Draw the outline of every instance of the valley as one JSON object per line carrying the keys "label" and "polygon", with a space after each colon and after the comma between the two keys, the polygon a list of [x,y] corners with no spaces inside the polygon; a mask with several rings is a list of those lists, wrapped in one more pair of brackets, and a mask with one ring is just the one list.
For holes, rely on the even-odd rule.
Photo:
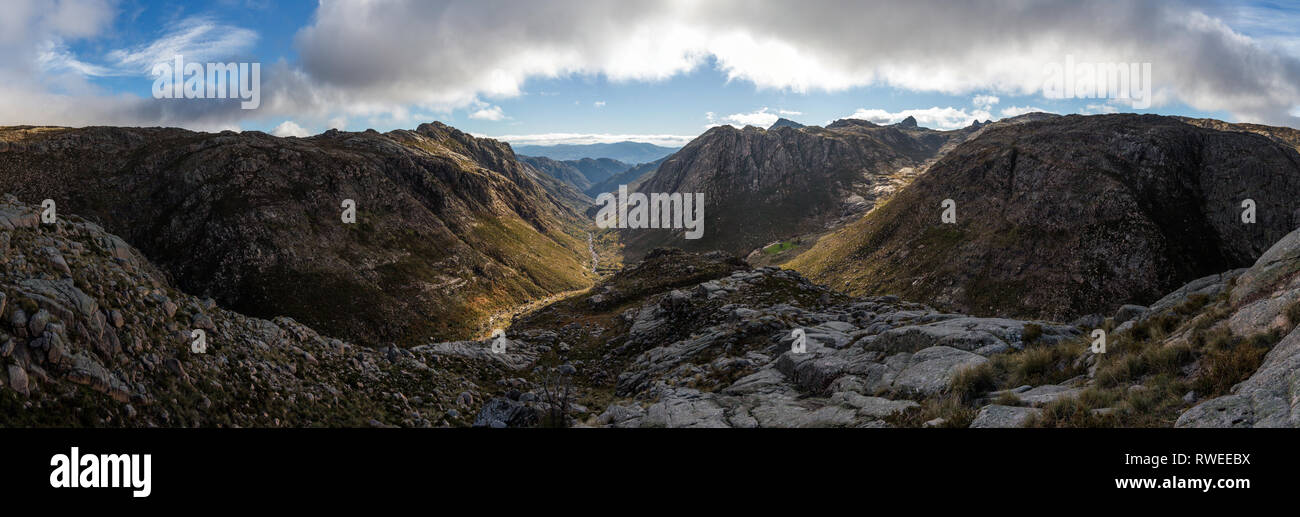
{"label": "valley", "polygon": [[[13,127],[0,130],[5,197],[0,206],[0,355],[7,361],[0,404],[25,416],[11,425],[170,426],[1014,427],[1296,426],[1293,382],[1300,303],[1296,208],[1300,171],[1293,130],[1139,115],[1049,116],[1035,114],[948,131],[847,120],[821,127],[784,123],[770,129],[717,127],[653,166],[602,170],[516,156],[510,146],[435,123],[384,134],[331,132],[306,139],[162,129]],[[631,172],[641,193],[705,193],[708,207],[700,240],[647,229],[597,229],[589,187]],[[546,382],[558,374],[572,383],[573,397],[559,410]],[[339,223],[337,199],[356,199],[357,224]],[[198,327],[210,336],[208,353],[192,353],[187,332]],[[43,225],[38,216],[41,199],[58,199],[58,219]],[[1240,222],[1243,198],[1258,206],[1255,223]],[[955,199],[956,222],[940,221],[943,199]],[[1093,351],[1094,330],[1107,336],[1106,352]],[[504,329],[505,351],[492,351],[496,328]],[[806,351],[791,350],[796,329],[807,338]]]}

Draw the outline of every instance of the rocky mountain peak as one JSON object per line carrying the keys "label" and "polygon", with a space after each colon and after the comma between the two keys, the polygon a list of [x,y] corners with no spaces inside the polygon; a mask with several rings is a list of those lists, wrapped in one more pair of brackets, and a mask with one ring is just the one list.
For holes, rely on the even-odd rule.
{"label": "rocky mountain peak", "polygon": [[768,129],[771,130],[783,127],[787,127],[797,129],[802,128],[807,126],[800,123],[790,120],[786,118],[782,117],[772,124]]}

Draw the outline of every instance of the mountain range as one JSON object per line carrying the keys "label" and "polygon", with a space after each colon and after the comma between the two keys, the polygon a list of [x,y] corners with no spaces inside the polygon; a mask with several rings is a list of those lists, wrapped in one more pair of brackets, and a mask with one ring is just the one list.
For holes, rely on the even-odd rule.
{"label": "mountain range", "polygon": [[644,142],[623,141],[611,143],[538,145],[520,145],[514,146],[515,151],[522,155],[544,157],[559,161],[606,158],[630,164],[639,164],[655,161],[673,153],[677,148],[661,146]]}
{"label": "mountain range", "polygon": [[[1293,373],[1300,365],[1300,205],[1300,133],[1294,129],[1150,115],[1059,116],[1037,113],[944,132],[921,127],[911,117],[891,126],[851,119],[818,126],[714,127],[678,151],[638,165],[520,156],[509,145],[436,123],[386,133],[333,131],[307,138],[279,138],[257,132],[202,133],[164,128],[0,127],[0,221],[0,424],[26,426],[372,426],[845,427],[1300,426]],[[688,241],[675,231],[599,231],[590,220],[592,198],[622,183],[641,193],[705,193],[705,238]],[[1096,352],[1094,332],[1106,333],[1110,349]]]}

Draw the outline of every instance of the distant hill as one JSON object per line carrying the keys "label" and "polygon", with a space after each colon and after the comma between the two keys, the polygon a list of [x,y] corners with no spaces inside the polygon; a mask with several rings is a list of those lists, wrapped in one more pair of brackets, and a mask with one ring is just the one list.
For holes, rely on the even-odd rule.
{"label": "distant hill", "polygon": [[519,160],[581,191],[585,191],[596,183],[606,181],[610,178],[630,169],[633,165],[609,158],[568,160],[560,161],[545,157],[517,155]]}
{"label": "distant hill", "polygon": [[591,185],[583,192],[594,198],[605,192],[617,192],[619,185],[628,185],[630,190],[635,190],[637,185],[653,174],[664,161],[671,157],[670,155],[653,162],[645,163],[634,166],[601,182]]}
{"label": "distant hill", "polygon": [[584,158],[607,158],[630,164],[638,164],[652,162],[674,153],[680,148],[665,147],[642,142],[623,141],[614,143],[539,145],[521,145],[513,146],[516,153],[521,155],[546,157],[555,160],[578,160]]}
{"label": "distant hill", "polygon": [[[721,251],[744,255],[755,249],[794,236],[820,231],[848,217],[865,212],[906,184],[947,146],[969,137],[976,129],[942,131],[906,126],[880,126],[865,120],[838,120],[824,128],[813,126],[797,128],[787,125],[766,130],[751,125],[742,129],[727,125],[711,128],[663,162],[654,172],[637,183],[634,190],[645,193],[704,193],[709,206],[704,215],[707,230],[701,239],[688,240],[675,230],[636,230],[626,234],[625,253],[634,260],[657,247],[675,246],[688,251]],[[586,191],[589,196],[599,195],[597,184]]]}
{"label": "distant hill", "polygon": [[566,184],[574,187],[581,191],[590,188],[593,183],[570,161],[558,161],[546,157],[517,155],[518,160],[529,165],[551,177],[559,180]]}
{"label": "distant hill", "polygon": [[800,123],[784,118],[780,118],[768,128],[769,130],[778,128],[783,127],[789,127],[797,129],[802,128],[807,126]]}

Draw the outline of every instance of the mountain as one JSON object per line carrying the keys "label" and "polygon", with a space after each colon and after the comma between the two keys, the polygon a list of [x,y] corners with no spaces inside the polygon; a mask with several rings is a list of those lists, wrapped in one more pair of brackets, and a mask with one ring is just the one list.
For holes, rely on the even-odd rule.
{"label": "mountain", "polygon": [[544,157],[520,156],[519,160],[581,191],[585,191],[591,188],[593,184],[606,181],[615,175],[625,172],[633,166],[616,160],[605,158],[594,159],[590,158],[559,161]]}
{"label": "mountain", "polygon": [[[1263,251],[1300,224],[1300,158],[1295,148],[1254,132],[1213,129],[1162,116],[1115,115],[1044,117],[985,126],[976,136],[955,147],[883,206],[824,238],[787,265],[815,280],[855,294],[890,293],[978,315],[1067,319],[1091,313],[1109,313],[1125,303],[1148,303],[1191,279],[1250,265]],[[955,202],[956,224],[940,222],[946,199]],[[1248,198],[1255,203],[1256,223],[1243,224],[1243,204]]]}
{"label": "mountain", "polygon": [[680,231],[635,229],[624,231],[629,257],[634,258],[658,246],[674,246],[697,251],[720,250],[744,255],[761,246],[805,233],[822,231],[846,217],[862,213],[906,183],[951,141],[964,139],[974,130],[938,131],[923,128],[885,127],[861,120],[841,120],[824,127],[782,127],[766,130],[751,126],[740,129],[727,125],[714,127],[668,158],[636,190],[645,193],[703,193],[705,197],[705,233],[700,239],[686,240]]}
{"label": "mountain", "polygon": [[540,145],[514,145],[515,152],[529,156],[542,156],[556,160],[579,160],[585,158],[599,159],[606,158],[630,164],[637,164],[651,162],[673,153],[678,149],[641,142],[624,141],[613,143]]}
{"label": "mountain", "polygon": [[[330,131],[310,138],[279,138],[257,132],[211,134],[164,128],[88,128],[14,127],[0,129],[0,189],[31,203],[54,199],[60,213],[77,213],[125,239],[171,277],[179,288],[250,316],[269,319],[285,314],[325,333],[367,345],[427,343],[430,339],[463,338],[486,333],[494,314],[559,293],[588,286],[592,279],[586,220],[539,182],[537,171],[518,162],[508,144],[473,137],[439,122],[387,133]],[[347,198],[356,201],[356,224],[343,224],[341,203]]]}
{"label": "mountain", "polygon": [[519,160],[548,175],[580,191],[584,191],[591,187],[592,183],[581,170],[574,166],[574,161],[559,161],[544,157],[518,156]]}
{"label": "mountain", "polygon": [[776,129],[782,127],[788,127],[797,129],[802,128],[806,126],[797,122],[784,118],[780,118],[775,122],[768,128],[769,130]]}
{"label": "mountain", "polygon": [[670,155],[653,162],[644,163],[633,166],[625,171],[610,177],[605,180],[590,186],[585,190],[586,196],[597,197],[600,193],[617,192],[620,185],[628,185],[633,190],[657,170],[662,163],[671,157]]}
{"label": "mountain", "polygon": [[[7,427],[156,427],[276,427],[398,425],[419,426],[469,424],[455,417],[460,394],[475,388],[464,372],[496,369],[490,362],[473,365],[453,356],[434,357],[431,347],[375,349],[324,336],[288,317],[263,320],[232,312],[210,299],[187,295],[169,282],[168,275],[119,237],[76,215],[60,215],[53,224],[41,224],[42,208],[6,195],[0,202],[0,355],[6,368],[0,369],[0,425]],[[195,331],[203,332],[203,353],[195,353]]]}
{"label": "mountain", "polygon": [[581,159],[565,162],[570,164],[579,171],[593,184],[602,182],[607,180],[611,177],[627,170],[633,166],[626,163],[614,159],[606,158],[581,158]]}
{"label": "mountain", "polygon": [[1195,126],[1224,131],[1244,132],[1263,135],[1273,140],[1296,149],[1300,152],[1300,130],[1287,127],[1280,127],[1246,123],[1229,123],[1212,119],[1196,119],[1181,117],[1177,117],[1178,119]]}
{"label": "mountain", "polygon": [[[5,194],[0,201],[0,426],[27,427],[585,426],[622,427],[1300,427],[1291,402],[1300,396],[1290,376],[1300,365],[1300,230],[1289,233],[1249,267],[1195,279],[1147,307],[1125,306],[1113,317],[1078,326],[948,313],[893,297],[851,297],[810,282],[793,270],[749,267],[740,257],[659,249],[590,290],[547,305],[507,327],[503,353],[492,353],[493,339],[372,348],[329,337],[286,316],[267,320],[244,315],[180,290],[137,249],[94,223],[65,212],[47,225],[41,208]],[[1098,324],[1112,335],[1107,354],[1090,353],[1087,335]],[[573,391],[561,396],[556,383]],[[802,335],[804,350],[792,349]]]}

